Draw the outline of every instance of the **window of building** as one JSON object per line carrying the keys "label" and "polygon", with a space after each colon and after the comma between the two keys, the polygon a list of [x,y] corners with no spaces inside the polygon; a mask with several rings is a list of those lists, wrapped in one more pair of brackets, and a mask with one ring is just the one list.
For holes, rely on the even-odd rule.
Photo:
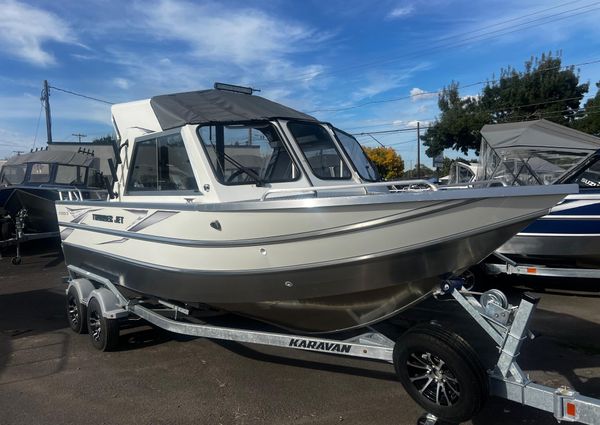
{"label": "window of building", "polygon": [[132,159],[132,163],[128,185],[128,191],[133,192],[156,191],[197,191],[198,189],[191,165],[180,134],[173,134],[136,142]]}
{"label": "window of building", "polygon": [[198,134],[207,154],[218,180],[222,183],[228,185],[251,184],[258,184],[294,181],[299,178],[299,173],[288,152],[274,127],[269,123],[260,124],[221,125],[203,126],[198,129]]}
{"label": "window of building", "polygon": [[343,159],[336,148],[334,142],[326,130],[319,124],[299,122],[289,122],[288,127],[298,144],[310,166],[313,172],[318,178],[327,180],[331,179],[342,180],[350,179],[351,174]]}

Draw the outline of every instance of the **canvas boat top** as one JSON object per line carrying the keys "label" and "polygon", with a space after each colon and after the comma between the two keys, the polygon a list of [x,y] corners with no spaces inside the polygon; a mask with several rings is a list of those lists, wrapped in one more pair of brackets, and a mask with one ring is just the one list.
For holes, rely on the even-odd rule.
{"label": "canvas boat top", "polygon": [[90,167],[98,162],[94,156],[74,151],[74,152],[58,150],[41,150],[33,152],[17,155],[12,157],[6,161],[5,166],[19,165],[33,163],[53,163],[67,165]]}
{"label": "canvas boat top", "polygon": [[499,124],[488,124],[482,128],[481,133],[486,142],[494,149],[547,149],[574,150],[592,153],[600,148],[600,138],[577,130],[560,125],[544,119],[539,120]]}
{"label": "canvas boat top", "polygon": [[150,104],[163,130],[179,127],[190,124],[214,123],[221,122],[265,120],[279,118],[315,121],[317,120],[313,117],[273,101],[258,96],[222,90],[212,89],[155,96],[150,99]]}

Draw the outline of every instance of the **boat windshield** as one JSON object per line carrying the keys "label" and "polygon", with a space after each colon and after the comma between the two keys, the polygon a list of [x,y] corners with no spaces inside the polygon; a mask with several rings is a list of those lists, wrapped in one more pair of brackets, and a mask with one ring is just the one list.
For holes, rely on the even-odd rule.
{"label": "boat windshield", "polygon": [[269,123],[254,123],[250,124],[212,125],[199,127],[198,134],[210,160],[212,168],[220,182],[226,185],[254,184],[261,185],[265,183],[288,182],[299,179],[299,171],[274,127]]}
{"label": "boat windshield", "polygon": [[73,186],[81,185],[85,184],[85,168],[77,166],[59,164],[57,167],[54,181],[56,184],[75,185]]}
{"label": "boat windshield", "polygon": [[343,148],[353,163],[359,174],[362,179],[368,181],[379,181],[380,177],[375,166],[372,163],[365,153],[357,140],[352,136],[334,127],[334,131]]}
{"label": "boat windshield", "polygon": [[12,185],[19,184],[23,183],[26,173],[27,168],[27,164],[19,164],[17,165],[7,165],[3,166],[0,175],[0,185]]}
{"label": "boat windshield", "polygon": [[574,183],[578,184],[580,188],[600,188],[600,155],[599,157],[594,158],[590,164],[585,167],[582,171],[577,173],[573,178],[569,178],[565,183]]}
{"label": "boat windshield", "polygon": [[323,126],[319,124],[302,122],[289,122],[288,127],[298,144],[316,177],[325,180],[346,180],[350,179],[351,175],[350,171],[336,148],[333,140]]}

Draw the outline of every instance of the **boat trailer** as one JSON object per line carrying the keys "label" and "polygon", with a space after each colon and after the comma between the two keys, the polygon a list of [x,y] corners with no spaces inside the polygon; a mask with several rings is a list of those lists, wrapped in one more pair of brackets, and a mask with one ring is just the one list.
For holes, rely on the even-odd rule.
{"label": "boat trailer", "polygon": [[494,275],[504,274],[511,275],[542,276],[547,277],[585,278],[600,279],[600,269],[584,268],[550,267],[550,266],[531,264],[521,264],[498,252],[494,252],[490,257],[494,257],[501,261],[499,263],[486,260],[483,265],[487,274]]}
{"label": "boat trailer", "polygon": [[[15,256],[11,259],[12,265],[18,265],[22,263],[21,250],[21,244],[32,240],[52,238],[61,236],[58,231],[50,232],[46,232],[30,233],[26,232],[25,220],[27,216],[27,210],[24,208],[19,210],[14,220],[14,236],[0,240],[0,249],[9,247],[16,246],[16,251]],[[2,257],[1,252],[0,254],[0,260]]]}
{"label": "boat trailer", "polygon": [[346,339],[326,338],[217,326],[195,319],[186,307],[162,300],[150,304],[148,299],[127,299],[109,279],[78,267],[68,265],[67,311],[70,328],[79,334],[89,332],[93,346],[103,352],[117,347],[119,336],[119,321],[131,317],[140,318],[160,328],[177,334],[327,353],[388,362],[394,365],[397,375],[411,397],[428,412],[419,419],[418,424],[429,425],[467,421],[479,411],[489,394],[551,413],[558,421],[600,424],[600,400],[584,396],[566,387],[553,388],[534,383],[519,366],[516,360],[524,341],[530,337],[528,326],[539,299],[526,294],[517,306],[510,305],[505,295],[495,288],[478,295],[465,290],[460,279],[445,280],[433,296],[454,299],[490,337],[498,348],[499,356],[493,368],[486,371],[474,350],[458,335],[436,324],[421,324],[409,329],[395,341],[369,327],[365,333]]}

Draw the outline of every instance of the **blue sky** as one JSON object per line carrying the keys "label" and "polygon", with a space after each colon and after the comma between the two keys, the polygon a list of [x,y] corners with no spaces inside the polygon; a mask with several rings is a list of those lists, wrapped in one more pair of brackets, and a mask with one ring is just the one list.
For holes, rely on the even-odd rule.
{"label": "blue sky", "polygon": [[[172,0],[124,1],[98,0],[28,1],[0,0],[0,157],[10,156],[12,152],[46,144],[44,117],[39,121],[41,84],[45,78],[53,86],[114,102],[137,100],[159,94],[209,88],[217,81],[248,85],[262,89],[261,95],[307,112],[353,133],[412,127],[418,120],[425,126],[438,114],[435,93],[389,102],[375,103],[339,111],[331,110],[437,91],[454,80],[464,85],[487,79],[509,64],[520,68],[525,60],[548,51],[562,51],[564,65],[600,60],[600,1],[452,0],[304,1],[192,1]],[[72,133],[86,133],[89,140],[112,132],[109,106],[56,91],[51,92],[54,140],[76,141]],[[395,147],[409,165],[417,158],[414,132],[374,136],[384,144]],[[600,81],[600,63],[580,66],[581,81]],[[461,95],[476,95],[482,87],[477,85],[462,90]],[[375,147],[376,141],[362,135],[363,144]]]}

